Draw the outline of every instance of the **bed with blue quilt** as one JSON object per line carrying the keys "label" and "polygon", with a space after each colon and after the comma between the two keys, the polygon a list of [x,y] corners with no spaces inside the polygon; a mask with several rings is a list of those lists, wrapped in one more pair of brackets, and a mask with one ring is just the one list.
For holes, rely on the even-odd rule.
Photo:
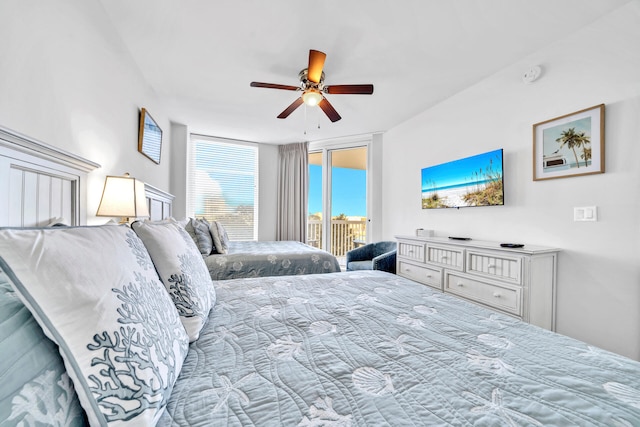
{"label": "bed with blue quilt", "polygon": [[307,426],[330,425],[387,425],[586,426],[591,425],[624,426],[640,425],[640,363],[497,313],[392,274],[374,271],[283,278],[271,278],[223,281],[216,284],[218,300],[199,339],[192,344],[161,425],[196,425],[204,420],[207,425],[278,425]]}
{"label": "bed with blue quilt", "polygon": [[179,221],[168,219],[175,222],[183,227],[191,237],[204,259],[210,275],[213,280],[256,277],[312,274],[339,272],[341,268],[336,257],[328,252],[297,241],[252,241],[230,240],[224,226],[218,221],[209,221],[204,218],[188,218]]}
{"label": "bed with blue quilt", "polygon": [[227,426],[640,426],[640,363],[479,306],[390,273],[375,271],[263,277],[212,281],[196,246],[184,230],[170,223],[127,226],[73,227],[54,229],[0,229],[0,425]]}
{"label": "bed with blue quilt", "polygon": [[328,273],[340,271],[340,266],[336,257],[328,252],[297,241],[230,241],[227,253],[223,254],[211,254],[204,259],[213,280],[255,277]]}

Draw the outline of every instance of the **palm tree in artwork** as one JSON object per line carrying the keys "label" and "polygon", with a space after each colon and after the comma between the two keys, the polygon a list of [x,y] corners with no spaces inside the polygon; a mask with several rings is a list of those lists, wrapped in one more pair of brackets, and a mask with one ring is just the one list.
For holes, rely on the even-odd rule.
{"label": "palm tree in artwork", "polygon": [[586,146],[588,145],[586,144],[590,144],[590,137],[586,135],[584,131],[578,134],[578,139],[579,137],[580,142],[579,146],[582,148],[582,153],[580,157],[585,160],[584,161],[585,167],[588,167],[588,162],[591,158],[591,148]]}
{"label": "palm tree in artwork", "polygon": [[590,144],[590,138],[583,132],[576,132],[574,128],[570,128],[563,130],[560,137],[556,139],[556,142],[561,143],[560,148],[564,147],[565,145],[572,150],[575,157],[577,167],[580,167],[577,153],[575,149],[583,148],[583,155],[581,156],[585,161],[585,166],[589,165],[588,164],[588,160],[590,157],[590,149],[588,154],[586,151],[586,144]]}
{"label": "palm tree in artwork", "polygon": [[592,149],[589,147],[584,146],[583,148],[583,152],[580,157],[585,160],[585,166],[588,166],[588,160],[590,160],[592,158],[591,153],[592,153]]}

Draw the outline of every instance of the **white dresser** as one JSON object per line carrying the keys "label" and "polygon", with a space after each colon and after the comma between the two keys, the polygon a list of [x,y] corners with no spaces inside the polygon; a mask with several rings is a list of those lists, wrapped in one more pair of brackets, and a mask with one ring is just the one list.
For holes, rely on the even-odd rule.
{"label": "white dresser", "polygon": [[556,279],[557,257],[559,249],[526,245],[522,248],[512,249],[501,247],[499,242],[468,240],[453,240],[441,237],[395,236],[398,241],[397,258],[397,274],[440,290],[519,318],[525,321],[550,330],[555,330]]}

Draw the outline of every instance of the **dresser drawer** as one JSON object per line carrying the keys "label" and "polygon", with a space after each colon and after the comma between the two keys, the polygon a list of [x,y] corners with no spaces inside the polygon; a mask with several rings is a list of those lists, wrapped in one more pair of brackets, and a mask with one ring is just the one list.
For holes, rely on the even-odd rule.
{"label": "dresser drawer", "polygon": [[517,256],[511,257],[500,254],[494,254],[486,252],[477,252],[473,250],[467,250],[466,272],[509,282],[518,285],[522,283],[522,258]]}
{"label": "dresser drawer", "polygon": [[442,290],[442,271],[441,269],[416,265],[400,261],[398,265],[398,270],[400,275],[407,278],[433,287]]}
{"label": "dresser drawer", "polygon": [[398,245],[397,254],[398,257],[412,260],[422,262],[424,262],[425,258],[425,247],[424,243],[418,243],[406,242],[400,241]]}
{"label": "dresser drawer", "polygon": [[426,262],[435,264],[457,270],[462,271],[464,266],[464,249],[452,247],[444,247],[433,245],[427,245],[426,257]]}
{"label": "dresser drawer", "polygon": [[521,288],[517,287],[509,287],[485,282],[481,282],[465,276],[454,274],[445,274],[445,280],[444,287],[446,291],[506,312],[518,316],[522,316],[521,292]]}

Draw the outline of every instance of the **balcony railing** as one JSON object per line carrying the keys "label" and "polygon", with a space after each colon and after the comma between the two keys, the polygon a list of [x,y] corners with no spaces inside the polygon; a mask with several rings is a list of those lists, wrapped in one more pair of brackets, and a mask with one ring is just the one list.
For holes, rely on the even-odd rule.
{"label": "balcony railing", "polygon": [[[337,257],[341,257],[345,256],[346,252],[356,247],[353,241],[364,241],[366,238],[366,220],[336,220],[332,219],[330,224],[331,228],[331,239],[328,251]],[[323,248],[322,224],[322,220],[307,220],[307,242],[314,247]]]}

